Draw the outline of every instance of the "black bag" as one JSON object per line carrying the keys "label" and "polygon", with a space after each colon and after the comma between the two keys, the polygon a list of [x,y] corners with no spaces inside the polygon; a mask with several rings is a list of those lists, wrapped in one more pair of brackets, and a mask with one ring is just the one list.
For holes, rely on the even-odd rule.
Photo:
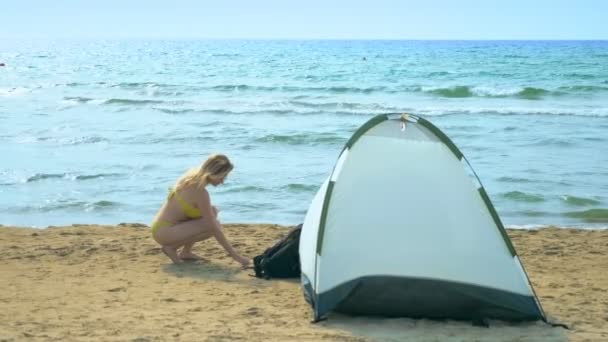
{"label": "black bag", "polygon": [[253,258],[254,268],[256,277],[265,279],[276,278],[295,278],[300,277],[299,242],[302,224],[299,224],[282,239],[263,253]]}

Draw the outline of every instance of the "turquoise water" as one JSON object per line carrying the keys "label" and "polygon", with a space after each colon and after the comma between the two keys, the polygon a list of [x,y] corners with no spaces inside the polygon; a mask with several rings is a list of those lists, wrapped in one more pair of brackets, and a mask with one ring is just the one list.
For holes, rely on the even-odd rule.
{"label": "turquoise water", "polygon": [[451,137],[471,162],[506,226],[531,226],[545,224],[588,227],[608,227],[608,41],[246,41],[22,41],[0,40],[0,110],[0,223],[6,225],[32,225],[41,227],[77,223],[149,222],[166,195],[166,190],[184,170],[201,162],[211,152],[227,153],[237,166],[224,186],[210,189],[224,222],[264,222],[292,224],[301,223],[312,197],[332,167],[345,142],[356,129],[375,114],[406,111],[427,117]]}

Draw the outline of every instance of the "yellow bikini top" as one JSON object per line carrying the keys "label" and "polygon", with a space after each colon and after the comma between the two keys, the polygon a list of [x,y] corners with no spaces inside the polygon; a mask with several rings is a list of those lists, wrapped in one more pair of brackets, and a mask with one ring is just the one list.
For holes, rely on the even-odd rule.
{"label": "yellow bikini top", "polygon": [[201,211],[197,208],[192,205],[182,198],[174,189],[170,188],[169,191],[168,198],[166,199],[170,199],[171,197],[175,197],[186,216],[193,219],[202,217]]}

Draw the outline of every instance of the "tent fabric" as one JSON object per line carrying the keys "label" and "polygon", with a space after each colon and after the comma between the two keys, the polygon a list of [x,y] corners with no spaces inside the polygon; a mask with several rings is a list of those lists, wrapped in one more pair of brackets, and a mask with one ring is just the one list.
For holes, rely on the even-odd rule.
{"label": "tent fabric", "polygon": [[317,320],[332,311],[356,314],[440,318],[473,319],[481,317],[510,320],[527,320],[544,319],[544,315],[523,268],[500,220],[479,180],[463,155],[449,138],[428,120],[412,115],[377,115],[355,132],[342,151],[331,174],[320,187],[305,217],[300,243],[300,258],[304,291]]}

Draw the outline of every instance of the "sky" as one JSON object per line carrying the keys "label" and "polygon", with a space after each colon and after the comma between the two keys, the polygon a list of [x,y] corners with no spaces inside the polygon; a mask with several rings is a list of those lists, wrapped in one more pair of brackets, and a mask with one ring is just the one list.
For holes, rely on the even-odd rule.
{"label": "sky", "polygon": [[92,38],[225,39],[451,39],[480,40],[506,39],[523,40],[546,39],[608,39],[608,0],[415,0],[349,0],[212,0],[98,0],[11,0],[0,5],[0,38]]}

